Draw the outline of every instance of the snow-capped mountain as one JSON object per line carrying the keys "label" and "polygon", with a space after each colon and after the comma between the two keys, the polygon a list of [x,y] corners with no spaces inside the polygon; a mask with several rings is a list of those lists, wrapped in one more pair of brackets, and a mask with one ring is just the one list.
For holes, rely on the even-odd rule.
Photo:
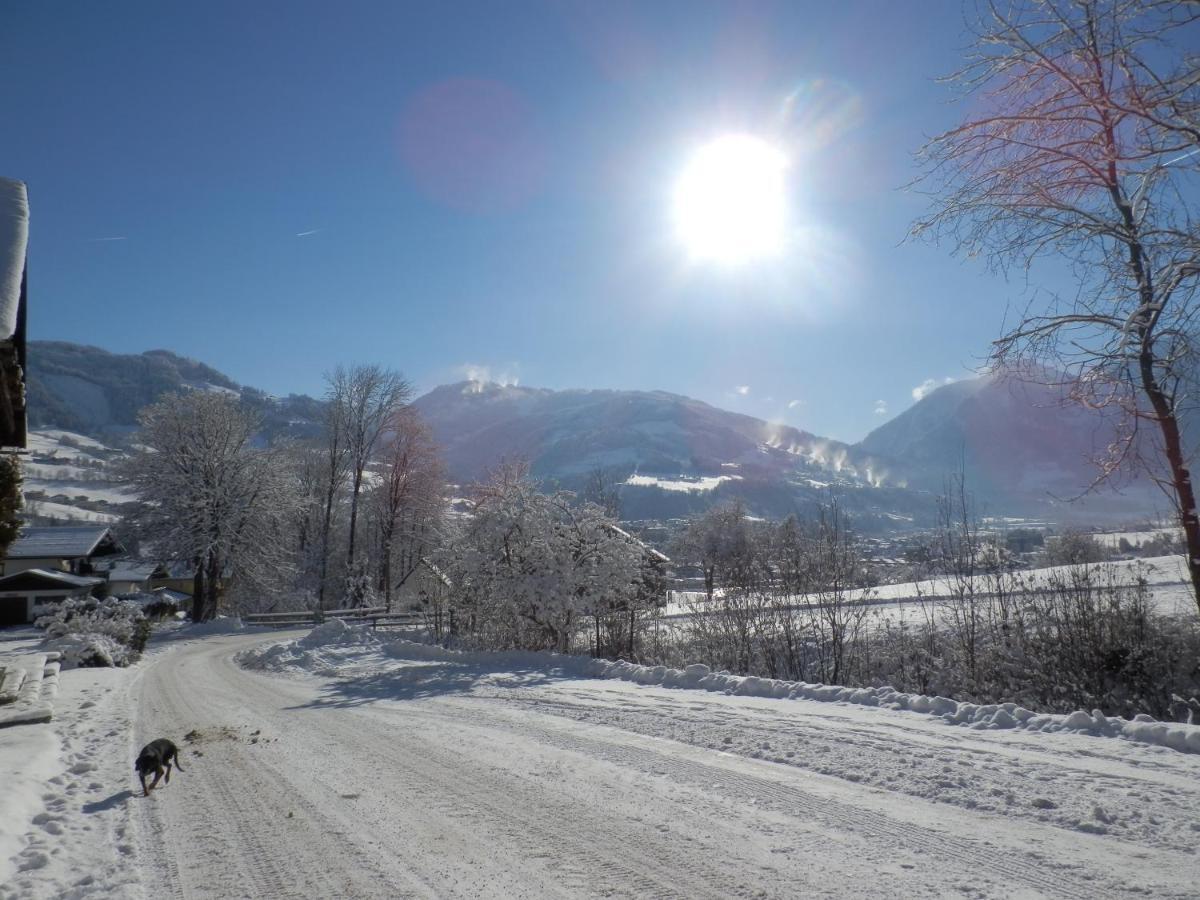
{"label": "snow-capped mountain", "polygon": [[[869,434],[855,449],[883,461],[913,488],[939,492],[947,475],[963,469],[972,492],[993,507],[1044,505],[1082,494],[1097,476],[1096,462],[1118,437],[1116,417],[1063,401],[1063,389],[1058,387],[988,375],[944,385]],[[1114,480],[1123,493],[1119,496],[1108,490],[1086,497],[1086,505],[1097,512],[1163,503],[1149,479],[1131,470]]]}
{"label": "snow-capped mountain", "polygon": [[[1096,475],[1092,460],[1113,437],[1112,423],[1092,412],[1061,404],[1052,389],[982,376],[941,387],[854,445],[714,407],[693,399],[660,391],[553,390],[470,381],[440,386],[415,401],[444,450],[450,477],[468,484],[505,459],[523,458],[546,484],[579,489],[597,469],[620,486],[623,513],[630,518],[661,518],[684,515],[739,496],[759,515],[778,516],[808,508],[836,492],[861,521],[928,520],[947,476],[964,468],[970,489],[989,513],[1064,516],[1064,499],[1080,494]],[[211,367],[161,349],[131,356],[64,342],[30,342],[29,405],[31,428],[65,430],[111,443],[136,427],[136,411],[170,391],[215,390],[235,392],[263,411],[267,433],[301,436],[317,432],[323,402],[300,394],[280,399],[238,384]],[[1103,494],[1087,499],[1082,516],[1131,515],[1161,510],[1163,503],[1144,478],[1125,484],[1123,495]]]}
{"label": "snow-capped mountain", "polygon": [[910,510],[914,499],[876,460],[850,446],[786,426],[719,409],[687,397],[659,391],[553,390],[468,381],[436,388],[415,402],[441,443],[452,479],[472,482],[506,458],[529,461],[534,475],[554,484],[577,489],[598,469],[620,486],[624,514],[636,518],[681,515],[734,496],[743,497],[752,508],[764,514],[781,515],[816,502],[836,486],[842,494],[856,494],[853,507]]}

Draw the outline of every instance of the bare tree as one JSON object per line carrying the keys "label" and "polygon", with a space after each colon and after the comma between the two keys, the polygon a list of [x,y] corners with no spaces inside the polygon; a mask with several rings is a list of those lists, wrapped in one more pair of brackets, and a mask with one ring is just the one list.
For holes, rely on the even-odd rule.
{"label": "bare tree", "polygon": [[616,520],[621,519],[620,487],[621,481],[613,470],[607,470],[602,467],[596,467],[588,474],[586,483],[579,496],[581,501],[595,504],[603,509],[607,515]]}
{"label": "bare tree", "polygon": [[285,476],[290,479],[296,498],[296,506],[292,509],[287,538],[294,550],[297,566],[297,577],[293,600],[306,606],[311,603],[314,591],[319,599],[323,570],[326,563],[327,541],[325,513],[333,511],[326,504],[328,460],[323,443],[305,441],[288,443],[281,448],[280,459]]}
{"label": "bare tree", "polygon": [[[1001,4],[985,0],[967,65],[947,79],[974,96],[973,113],[962,125],[931,140],[922,151],[928,167],[920,182],[936,199],[929,215],[913,224],[913,233],[948,238],[967,255],[986,254],[997,265],[1029,268],[1043,259],[1069,263],[1075,280],[1071,293],[1028,306],[1019,321],[995,342],[991,360],[998,368],[1059,375],[1075,401],[1116,410],[1125,426],[1107,453],[1098,481],[1112,474],[1125,459],[1143,461],[1174,503],[1187,540],[1189,569],[1197,603],[1200,607],[1200,521],[1180,424],[1197,363],[1197,287],[1200,282],[1200,237],[1195,210],[1200,159],[1200,85],[1195,48],[1200,46],[1200,4],[1144,0],[1027,0]],[[1139,440],[1138,423],[1151,423],[1147,441]]]}
{"label": "bare tree", "polygon": [[711,508],[689,522],[686,531],[673,542],[672,554],[682,562],[697,565],[703,573],[706,598],[710,604],[713,600],[715,587],[719,581],[723,582],[727,573],[746,558],[749,541],[746,511],[741,499],[735,499],[732,503]]}
{"label": "bare tree", "polygon": [[329,565],[330,541],[335,503],[349,471],[349,458],[347,432],[347,376],[339,366],[333,375],[326,375],[327,385],[325,415],[323,432],[324,440],[324,463],[322,467],[323,504],[323,516],[321,520],[317,603],[319,608],[324,608]]}
{"label": "bare tree", "polygon": [[411,398],[412,387],[400,374],[377,365],[359,365],[346,369],[338,367],[330,379],[331,400],[338,403],[341,408],[336,415],[344,432],[350,480],[350,503],[346,567],[351,583],[351,601],[356,602],[362,588],[356,583],[355,557],[358,509],[366,468],[383,434],[395,415]]}
{"label": "bare tree", "polygon": [[393,585],[403,582],[414,572],[430,546],[434,543],[442,508],[443,465],[428,427],[413,407],[404,407],[394,415],[381,454],[378,471],[381,481],[375,493],[376,505],[375,513],[379,543],[378,586],[387,606],[391,608]]}
{"label": "bare tree", "polygon": [[187,558],[194,566],[193,620],[206,621],[217,615],[228,580],[240,580],[270,590],[276,575],[285,569],[288,560],[281,550],[282,519],[288,515],[292,500],[273,449],[257,449],[253,443],[261,423],[259,417],[232,398],[218,393],[197,392],[167,396],[140,412],[139,450],[127,461],[123,472],[141,499],[132,520],[160,558]]}
{"label": "bare tree", "polygon": [[816,637],[817,659],[821,679],[829,683],[841,683],[846,668],[847,654],[858,640],[869,610],[865,603],[870,592],[861,587],[860,565],[861,553],[856,537],[849,530],[839,503],[835,498],[821,508],[811,533],[811,552],[815,590],[805,599],[812,630]]}

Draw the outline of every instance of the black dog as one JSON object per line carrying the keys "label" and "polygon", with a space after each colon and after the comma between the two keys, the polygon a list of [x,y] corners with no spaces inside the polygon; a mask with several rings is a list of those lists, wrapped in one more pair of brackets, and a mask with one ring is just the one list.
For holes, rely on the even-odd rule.
{"label": "black dog", "polygon": [[[169,784],[172,762],[182,772],[183,770],[179,763],[179,755],[177,747],[170,740],[161,738],[148,743],[140,752],[135,763],[135,768],[139,776],[145,797],[156,786],[165,773],[165,782]],[[148,787],[145,780],[152,772],[155,776]]]}

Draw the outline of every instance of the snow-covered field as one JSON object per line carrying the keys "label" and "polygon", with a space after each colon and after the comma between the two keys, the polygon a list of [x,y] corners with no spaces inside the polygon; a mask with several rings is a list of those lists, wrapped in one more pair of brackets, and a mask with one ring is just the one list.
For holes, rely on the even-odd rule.
{"label": "snow-covered field", "polygon": [[635,486],[646,486],[655,487],[669,491],[681,492],[702,493],[714,490],[724,482],[742,479],[740,475],[699,476],[688,478],[682,477],[671,479],[645,475],[634,474],[629,476],[624,484]]}
{"label": "snow-covered field", "polygon": [[[1112,571],[1118,583],[1134,583],[1139,578],[1145,578],[1155,606],[1160,612],[1170,615],[1196,615],[1196,607],[1183,557],[1174,555],[1100,564],[1104,569]],[[879,621],[886,619],[896,621],[906,606],[911,612],[918,601],[936,604],[950,595],[953,585],[945,579],[931,579],[926,581],[878,585],[865,595]],[[675,591],[665,611],[666,616],[685,616],[694,613],[704,598],[703,592]],[[1062,578],[1069,575],[1070,566],[1052,566],[1018,573],[1024,583],[1036,589],[1047,586],[1054,577]],[[979,576],[974,579],[976,590],[984,595],[992,588],[985,576]]]}
{"label": "snow-covered field", "polygon": [[59,430],[31,431],[28,440],[30,456],[22,462],[23,489],[27,495],[36,493],[47,499],[26,497],[25,514],[40,519],[108,524],[118,521],[118,516],[108,510],[83,508],[90,504],[121,504],[135,499],[135,495],[124,485],[117,481],[112,470],[112,461],[121,456],[122,452],[84,435]]}
{"label": "snow-covered field", "polygon": [[[55,749],[33,806],[14,811],[5,792],[0,821],[21,818],[25,845],[1,880],[3,897],[371,897],[422,896],[473,897],[876,897],[1193,897],[1200,874],[1200,756],[1118,737],[1012,728],[980,730],[911,710],[676,688],[588,676],[589,661],[529,655],[461,654],[329,628],[315,635],[230,633],[157,639],[146,662],[134,670],[65,672],[59,717],[46,728]],[[133,794],[132,757],[140,743],[162,735],[181,743],[185,770],[147,800]],[[608,674],[645,677],[628,667],[609,667]],[[0,749],[17,732],[0,730]]]}
{"label": "snow-covered field", "polygon": [[1174,540],[1182,540],[1184,534],[1180,528],[1171,526],[1144,529],[1136,531],[1094,533],[1092,537],[1107,548],[1114,550],[1118,549],[1122,540],[1135,548],[1161,537],[1166,536]]}

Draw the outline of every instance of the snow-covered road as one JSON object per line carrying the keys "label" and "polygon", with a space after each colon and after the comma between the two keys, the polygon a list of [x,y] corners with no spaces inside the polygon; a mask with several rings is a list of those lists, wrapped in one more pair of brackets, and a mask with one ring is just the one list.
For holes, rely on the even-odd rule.
{"label": "snow-covered road", "polygon": [[[137,874],[108,895],[200,897],[804,897],[1035,896],[1088,898],[1118,896],[1195,897],[1200,877],[1200,757],[1120,740],[1080,735],[973,731],[918,714],[847,705],[741,697],[563,676],[549,668],[393,660],[390,667],[339,667],[337,678],[248,672],[232,660],[237,651],[284,635],[215,635],[156,652],[125,688],[136,713],[130,745],[167,735],[183,745],[185,771],[148,799],[119,795],[89,805],[118,829],[116,872]],[[121,736],[113,735],[123,771],[130,766]],[[34,880],[29,894],[51,896],[48,884]]]}

